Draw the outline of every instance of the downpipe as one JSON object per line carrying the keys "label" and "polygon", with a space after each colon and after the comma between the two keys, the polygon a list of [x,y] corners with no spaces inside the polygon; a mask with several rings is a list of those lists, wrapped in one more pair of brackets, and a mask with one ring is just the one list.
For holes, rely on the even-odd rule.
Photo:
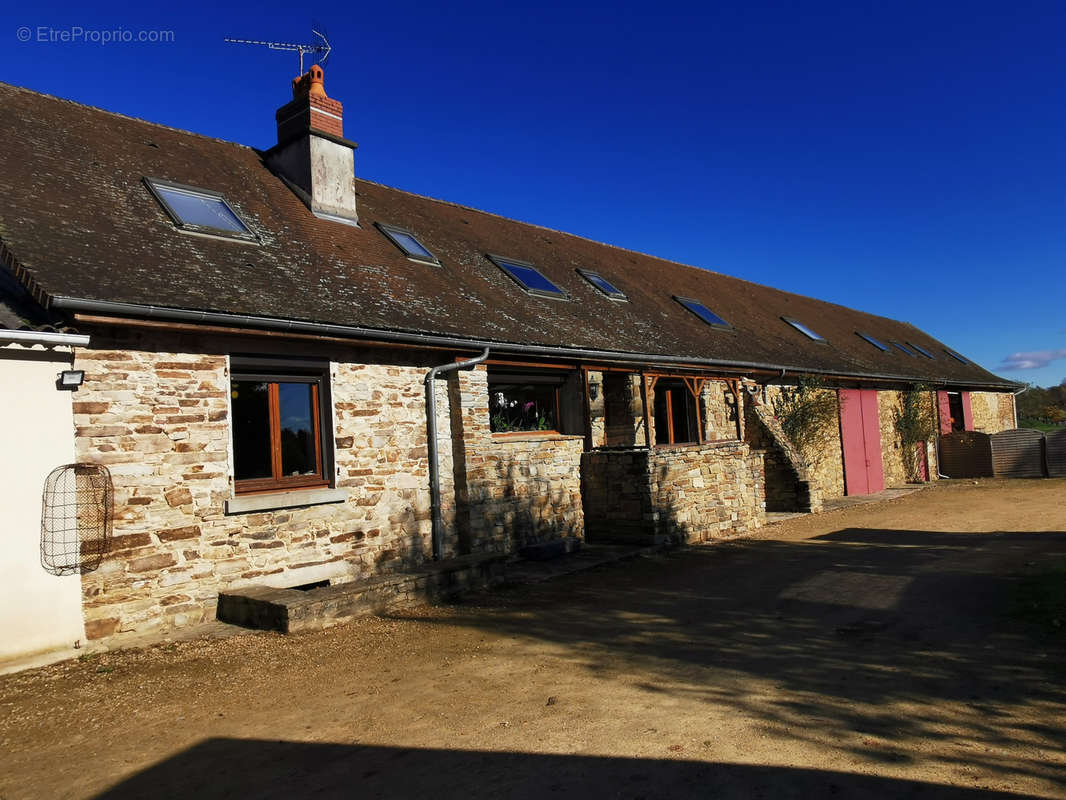
{"label": "downpipe", "polygon": [[1013,397],[1012,403],[1013,409],[1014,428],[1016,429],[1019,427],[1018,422],[1017,399],[1021,394],[1027,391],[1032,387],[1028,384],[1019,390],[1012,393]]}
{"label": "downpipe", "polygon": [[436,398],[434,387],[436,378],[440,375],[455,371],[469,370],[489,358],[490,348],[486,347],[480,355],[472,359],[440,365],[429,370],[424,379],[427,414],[427,437],[431,507],[432,533],[432,551],[433,559],[438,561],[442,559],[443,549],[443,527],[440,492],[439,456],[437,436]]}

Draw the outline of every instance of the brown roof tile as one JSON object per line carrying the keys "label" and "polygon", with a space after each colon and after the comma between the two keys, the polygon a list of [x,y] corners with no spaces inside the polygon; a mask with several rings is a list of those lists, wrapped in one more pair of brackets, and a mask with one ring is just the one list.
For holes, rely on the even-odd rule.
{"label": "brown roof tile", "polygon": [[[0,134],[5,143],[0,181],[0,239],[47,296],[105,300],[518,343],[676,356],[749,363],[782,363],[822,373],[900,375],[916,380],[972,382],[974,386],[1010,383],[974,365],[964,365],[944,355],[943,345],[911,325],[809,298],[357,179],[360,229],[319,219],[263,164],[259,150],[157,125],[0,84]],[[141,181],[146,175],[221,192],[261,238],[259,246],[194,235],[177,230]],[[487,252],[529,261],[573,297],[566,301],[530,297],[486,257]],[[442,262],[439,268],[407,260],[371,223],[381,222],[410,229]],[[886,340],[912,341],[936,354],[936,361],[881,352],[855,335],[857,329]],[[733,325],[731,333],[710,328],[671,299],[674,294],[699,299]],[[629,303],[611,302],[576,273],[578,267],[600,272],[627,295]],[[814,344],[780,320],[781,315],[799,318],[824,336],[828,344]]]}

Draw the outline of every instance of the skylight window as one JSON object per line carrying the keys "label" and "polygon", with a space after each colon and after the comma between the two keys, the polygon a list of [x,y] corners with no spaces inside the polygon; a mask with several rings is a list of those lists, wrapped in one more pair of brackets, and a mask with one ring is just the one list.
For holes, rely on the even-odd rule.
{"label": "skylight window", "polygon": [[566,299],[570,299],[567,293],[538,271],[532,264],[525,262],[489,255],[491,260],[529,293],[537,296]]}
{"label": "skylight window", "polygon": [[916,353],[907,347],[900,343],[895,341],[892,341],[889,343],[903,353],[911,357],[915,357]]}
{"label": "skylight window", "polygon": [[781,317],[781,319],[813,341],[825,343],[825,339],[823,337],[801,322],[792,318],[786,317]]}
{"label": "skylight window", "polygon": [[945,348],[944,351],[947,355],[965,365],[971,364],[971,362],[967,359],[958,353],[952,350]]}
{"label": "skylight window", "polygon": [[439,259],[418,240],[413,233],[405,229],[381,223],[375,223],[379,230],[410,259],[440,265]]}
{"label": "skylight window", "polygon": [[890,348],[872,336],[856,330],[856,334],[867,342],[883,352],[888,352]]}
{"label": "skylight window", "polygon": [[577,269],[578,273],[610,299],[623,301],[627,300],[626,295],[598,273],[593,271],[582,269]]}
{"label": "skylight window", "polygon": [[243,221],[230,206],[221,193],[181,185],[159,180],[146,178],[145,183],[178,228],[189,231],[249,240],[256,240],[255,236]]}
{"label": "skylight window", "polygon": [[675,300],[710,326],[718,328],[729,329],[733,327],[730,324],[713,312],[706,306],[698,301],[693,299],[678,296],[674,296]]}
{"label": "skylight window", "polygon": [[911,342],[907,342],[908,346],[919,353],[925,357],[929,359],[935,359],[934,355],[922,347]]}

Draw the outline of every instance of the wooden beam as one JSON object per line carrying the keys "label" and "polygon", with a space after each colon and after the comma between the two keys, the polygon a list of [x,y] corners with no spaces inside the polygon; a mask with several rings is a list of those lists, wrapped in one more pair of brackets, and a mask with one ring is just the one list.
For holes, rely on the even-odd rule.
{"label": "wooden beam", "polygon": [[648,408],[648,387],[646,375],[642,371],[640,374],[641,396],[643,413],[644,431],[645,441],[646,447],[651,448],[651,443]]}
{"label": "wooden beam", "polygon": [[[584,390],[583,396],[584,418],[585,440],[585,450],[588,451],[594,448],[591,412],[591,400],[589,390],[589,369],[586,367],[582,367],[583,384]],[[606,424],[605,418],[603,423]]]}

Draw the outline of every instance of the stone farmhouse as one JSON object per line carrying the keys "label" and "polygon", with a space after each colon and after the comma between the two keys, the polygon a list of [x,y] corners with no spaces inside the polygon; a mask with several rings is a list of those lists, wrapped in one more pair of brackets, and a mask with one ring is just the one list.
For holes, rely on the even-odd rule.
{"label": "stone farmhouse", "polygon": [[[908,452],[895,432],[893,418],[906,393],[921,385],[941,428],[997,431],[1014,427],[1013,385],[909,324],[358,179],[354,173],[354,143],[344,138],[342,104],[326,95],[318,66],[293,82],[293,99],[276,111],[278,142],[265,152],[0,84],[3,168],[0,174],[0,401],[5,421],[0,458],[5,490],[0,539],[0,658],[133,632],[165,631],[213,619],[220,591],[246,586],[295,587],[356,582],[429,563],[580,542],[700,541],[740,535],[761,525],[767,510],[818,510],[823,500],[937,475],[935,441]],[[773,411],[783,391],[814,377],[840,413],[818,458],[812,462],[791,445]],[[106,502],[111,534],[97,552],[84,533],[100,522],[81,504]],[[51,469],[74,463],[65,479],[40,489]],[[90,491],[102,465],[111,477],[108,493]]]}

